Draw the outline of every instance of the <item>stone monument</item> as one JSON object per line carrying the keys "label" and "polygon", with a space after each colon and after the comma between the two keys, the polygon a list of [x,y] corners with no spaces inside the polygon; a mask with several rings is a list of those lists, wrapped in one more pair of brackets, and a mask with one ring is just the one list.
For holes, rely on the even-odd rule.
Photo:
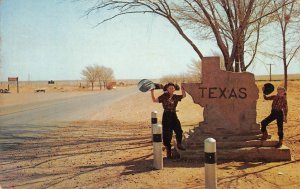
{"label": "stone monument", "polygon": [[203,158],[203,142],[206,138],[211,137],[217,139],[217,159],[251,161],[259,161],[263,160],[270,161],[278,161],[291,160],[291,156],[290,149],[285,146],[278,148],[273,147],[277,144],[277,140],[270,140],[270,135],[268,141],[261,141],[260,125],[256,121],[256,105],[259,95],[259,91],[255,83],[255,79],[253,74],[247,72],[237,73],[226,71],[220,69],[220,61],[219,57],[207,57],[202,60],[202,78],[201,83],[186,83],[182,85],[192,97],[194,102],[204,108],[203,114],[204,118],[203,122],[199,123],[199,126],[184,134],[184,143],[187,149],[186,151],[182,151],[178,150],[181,158],[188,159],[196,159]]}

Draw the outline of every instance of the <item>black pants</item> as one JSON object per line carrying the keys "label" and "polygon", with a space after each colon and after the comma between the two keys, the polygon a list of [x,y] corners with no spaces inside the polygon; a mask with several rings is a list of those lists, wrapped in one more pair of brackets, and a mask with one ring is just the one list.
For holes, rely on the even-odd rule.
{"label": "black pants", "polygon": [[183,132],[181,126],[181,124],[175,112],[164,111],[162,120],[163,130],[163,144],[168,148],[172,147],[171,146],[171,142],[173,133],[173,129],[176,135],[176,137],[177,143],[181,144],[182,140],[182,136]]}
{"label": "black pants", "polygon": [[272,109],[271,114],[267,117],[261,122],[261,131],[264,132],[266,131],[266,127],[269,126],[267,125],[276,119],[277,122],[278,132],[279,139],[282,140],[283,138],[284,133],[283,132],[283,111],[279,110],[276,110]]}

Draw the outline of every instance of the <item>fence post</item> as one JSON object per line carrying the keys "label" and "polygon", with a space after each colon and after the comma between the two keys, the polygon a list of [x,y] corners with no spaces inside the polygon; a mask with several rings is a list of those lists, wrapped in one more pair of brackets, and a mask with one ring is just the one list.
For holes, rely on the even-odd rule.
{"label": "fence post", "polygon": [[216,140],[212,138],[208,138],[204,140],[204,144],[205,160],[205,188],[208,189],[215,189],[217,188],[217,184],[216,167]]}
{"label": "fence post", "polygon": [[153,124],[152,127],[152,133],[153,139],[152,137],[153,145],[153,152],[154,160],[153,165],[155,169],[163,169],[163,163],[162,146],[162,125],[158,124]]}

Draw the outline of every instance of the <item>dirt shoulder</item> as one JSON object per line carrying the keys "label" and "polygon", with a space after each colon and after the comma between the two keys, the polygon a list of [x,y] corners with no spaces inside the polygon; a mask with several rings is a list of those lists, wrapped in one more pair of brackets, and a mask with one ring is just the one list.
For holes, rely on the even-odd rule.
{"label": "dirt shoulder", "polygon": [[[150,114],[152,110],[157,110],[161,119],[162,108],[160,104],[153,104],[148,93],[140,93],[116,103],[95,115],[92,120],[83,121],[71,123],[68,127],[59,129],[42,138],[27,141],[14,150],[1,152],[0,163],[0,185],[4,188],[134,188],[204,188],[204,163],[200,161],[169,160],[164,158],[164,170],[153,170],[152,165],[153,160],[150,125]],[[297,83],[289,92],[289,121],[285,126],[285,144],[291,148],[293,156],[293,161],[272,163],[262,162],[217,162],[218,188],[300,188],[300,161],[300,117],[298,109],[300,104],[299,96],[300,88]],[[193,103],[191,98],[187,97],[178,106],[178,116],[185,131],[196,125],[202,119],[202,109]],[[269,112],[270,103],[265,101],[260,98],[258,102],[258,121],[262,120]],[[271,134],[276,138],[277,129],[274,122],[269,128]]]}

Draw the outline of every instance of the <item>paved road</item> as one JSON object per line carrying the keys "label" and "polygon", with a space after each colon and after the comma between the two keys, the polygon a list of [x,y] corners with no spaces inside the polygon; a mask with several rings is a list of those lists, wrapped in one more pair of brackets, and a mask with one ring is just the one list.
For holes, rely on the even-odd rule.
{"label": "paved road", "polygon": [[107,91],[99,93],[62,99],[23,105],[22,107],[6,107],[2,108],[1,112],[9,112],[0,115],[0,151],[8,148],[12,148],[26,139],[33,139],[41,134],[48,133],[49,130],[64,126],[72,121],[89,119],[93,115],[112,103],[122,99],[138,92],[136,88],[129,88],[127,89]]}

